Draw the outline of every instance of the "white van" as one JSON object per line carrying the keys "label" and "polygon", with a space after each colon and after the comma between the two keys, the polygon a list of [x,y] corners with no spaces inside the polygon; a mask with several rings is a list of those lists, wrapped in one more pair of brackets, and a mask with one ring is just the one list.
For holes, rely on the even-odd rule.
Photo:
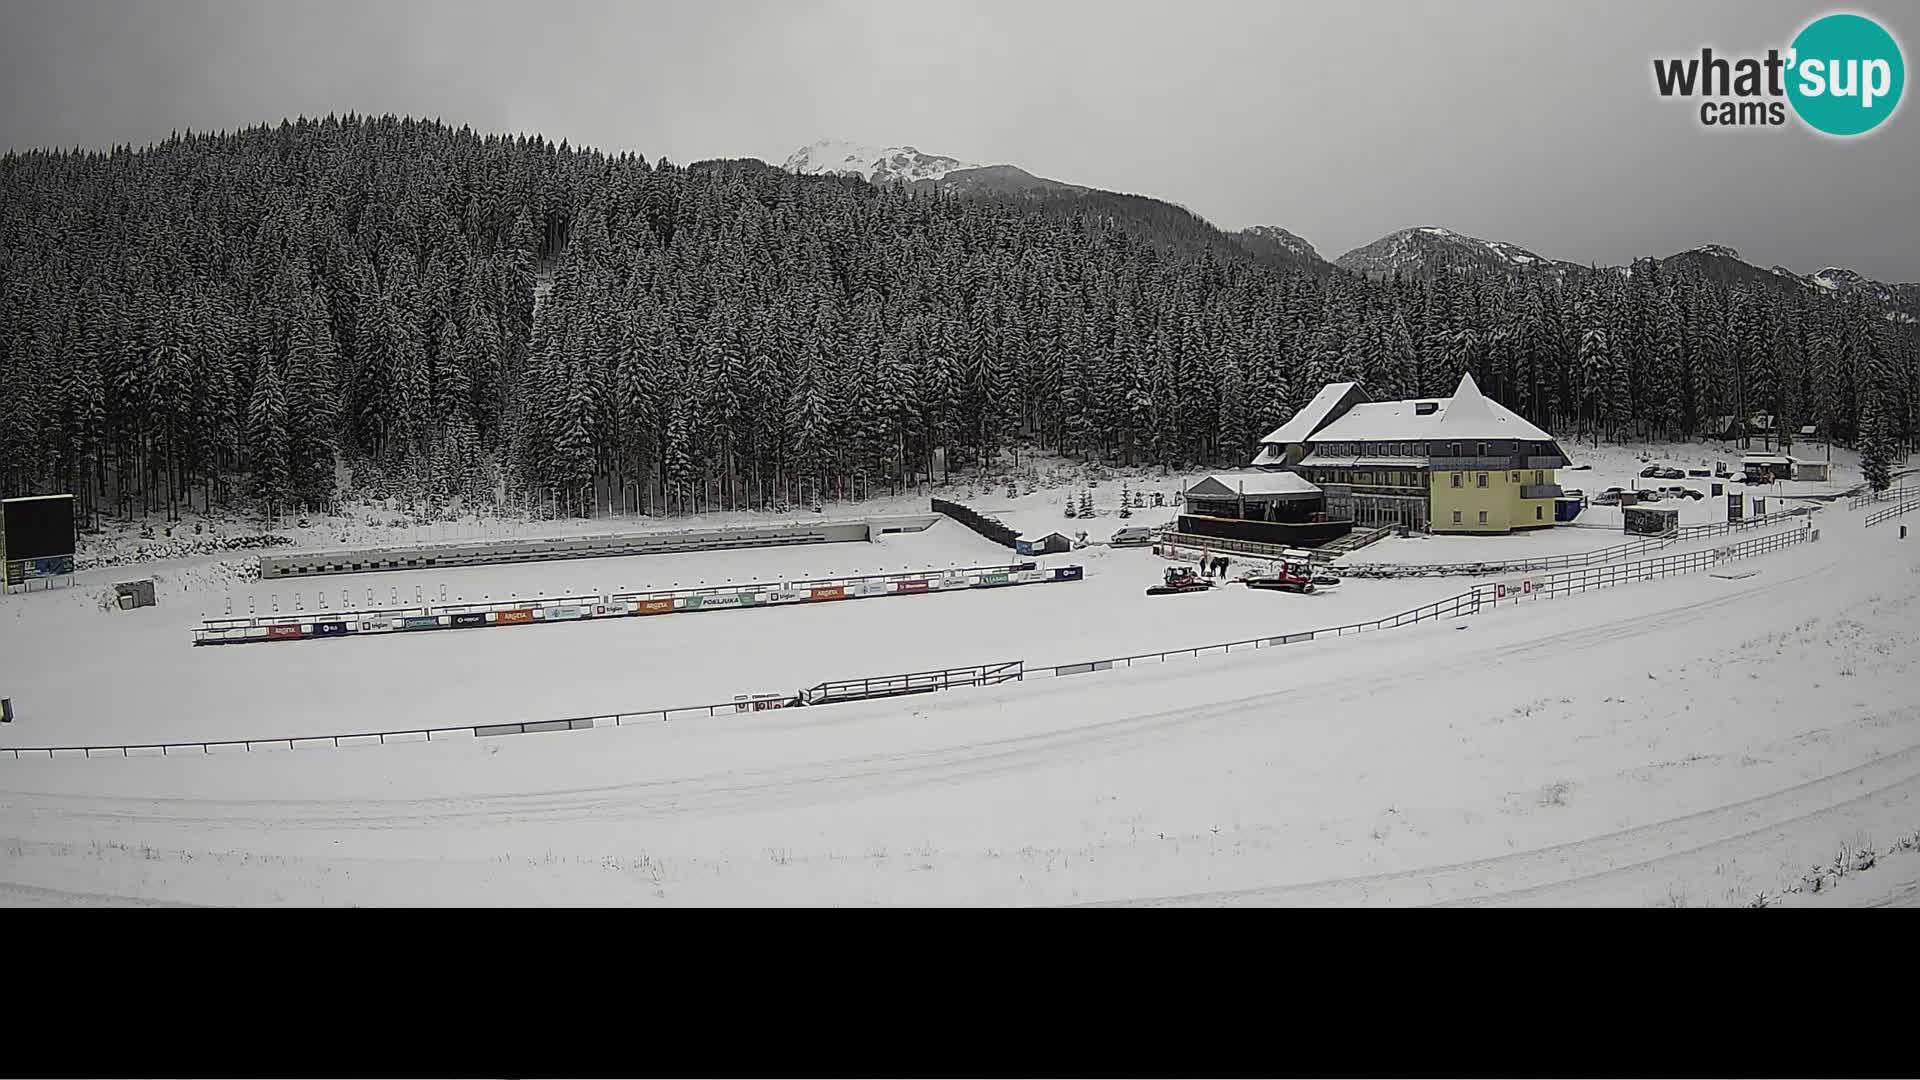
{"label": "white van", "polygon": [[1142,546],[1151,544],[1153,539],[1153,530],[1148,527],[1126,527],[1115,532],[1109,542],[1111,546]]}

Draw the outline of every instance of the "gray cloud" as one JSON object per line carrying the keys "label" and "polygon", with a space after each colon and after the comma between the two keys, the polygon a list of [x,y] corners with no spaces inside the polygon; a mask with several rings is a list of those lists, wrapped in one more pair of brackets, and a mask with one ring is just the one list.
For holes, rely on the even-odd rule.
{"label": "gray cloud", "polygon": [[[1650,59],[1715,48],[1757,51],[1784,41],[1824,5],[1767,0],[1545,4],[1533,0],[1321,3],[1248,0],[1167,4],[1162,0],[971,0],[958,4],[751,0],[688,3],[360,2],[72,0],[10,7],[0,17],[0,143],[16,147],[151,142],[176,129],[232,128],[293,115],[348,111],[408,114],[686,161],[715,156],[783,157],[822,136],[900,144],[1181,202],[1226,228],[1267,221],[1295,230],[1331,256],[1399,227],[1431,223],[1521,244],[1552,257],[1609,264],[1713,241],[1733,245],[1752,261],[1808,271],[1836,263],[1894,280],[1920,280],[1920,120],[1909,103],[1888,127],[1863,141],[1829,141],[1799,129],[1719,132],[1702,129],[1688,105],[1654,97]],[[1914,49],[1920,23],[1912,9],[1870,11]]]}

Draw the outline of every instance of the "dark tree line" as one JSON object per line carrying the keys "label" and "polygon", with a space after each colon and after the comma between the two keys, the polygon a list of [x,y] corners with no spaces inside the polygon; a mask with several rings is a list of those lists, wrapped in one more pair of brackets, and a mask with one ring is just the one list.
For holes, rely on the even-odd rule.
{"label": "dark tree line", "polygon": [[1459,274],[1385,279],[1283,271],[1133,220],[1031,200],[958,198],[837,178],[791,176],[752,160],[683,166],[404,119],[351,116],[173,138],[141,151],[8,153],[0,170],[0,493],[72,489],[88,509],[125,515],[194,506],[330,507],[350,469],[354,490],[679,509],[779,505],[905,488],[954,467],[1014,462],[1030,446],[1130,462],[1236,464],[1328,380],[1360,379],[1375,397],[1446,394],[1465,370],[1492,396],[1569,437],[1693,437],[1729,415],[1776,414],[1785,432],[1809,422],[1882,463],[1903,456],[1920,427],[1915,327],[1866,302],[1666,275],[1653,261],[1569,278]]}

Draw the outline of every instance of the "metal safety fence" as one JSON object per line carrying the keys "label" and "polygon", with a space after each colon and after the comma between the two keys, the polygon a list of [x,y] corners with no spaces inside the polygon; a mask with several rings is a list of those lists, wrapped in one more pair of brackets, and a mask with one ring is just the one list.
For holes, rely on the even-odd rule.
{"label": "metal safety fence", "polygon": [[1880,502],[1895,500],[1903,500],[1909,497],[1920,497],[1920,489],[1903,484],[1879,492],[1869,491],[1853,496],[1848,503],[1849,509],[1857,509]]}
{"label": "metal safety fence", "polygon": [[1866,516],[1864,525],[1869,527],[1905,514],[1916,509],[1920,509],[1920,498],[1915,498],[1908,501],[1877,511]]}
{"label": "metal safety fence", "polygon": [[1343,565],[1337,569],[1343,577],[1363,578],[1436,577],[1442,576],[1473,577],[1524,572],[1538,572],[1589,566],[1664,549],[1677,541],[1675,533],[1645,538],[1602,549],[1537,559],[1490,562],[1419,564],[1394,564],[1390,563]]}

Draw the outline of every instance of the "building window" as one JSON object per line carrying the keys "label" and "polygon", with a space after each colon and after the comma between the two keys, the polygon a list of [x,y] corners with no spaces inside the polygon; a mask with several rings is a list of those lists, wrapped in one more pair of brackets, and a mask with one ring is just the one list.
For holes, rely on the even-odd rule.
{"label": "building window", "polygon": [[1478,514],[1478,523],[1484,525],[1488,523],[1488,511],[1482,510]]}
{"label": "building window", "polygon": [[1511,472],[1510,479],[1512,483],[1517,484],[1522,480],[1519,471]]}
{"label": "building window", "polygon": [[1534,475],[1534,483],[1537,485],[1544,483],[1543,476],[1543,471],[1539,470],[1535,470]]}
{"label": "building window", "polygon": [[1488,474],[1480,472],[1477,476],[1477,488],[1488,488]]}
{"label": "building window", "polygon": [[1458,524],[1462,522],[1462,513],[1459,509],[1452,512],[1452,522]]}
{"label": "building window", "polygon": [[1451,487],[1456,488],[1462,487],[1462,474],[1458,472],[1451,473]]}
{"label": "building window", "polygon": [[1477,443],[1478,449],[1477,456],[1483,457],[1487,456],[1487,443]]}
{"label": "building window", "polygon": [[1536,520],[1543,520],[1543,508],[1539,506],[1536,506]]}

